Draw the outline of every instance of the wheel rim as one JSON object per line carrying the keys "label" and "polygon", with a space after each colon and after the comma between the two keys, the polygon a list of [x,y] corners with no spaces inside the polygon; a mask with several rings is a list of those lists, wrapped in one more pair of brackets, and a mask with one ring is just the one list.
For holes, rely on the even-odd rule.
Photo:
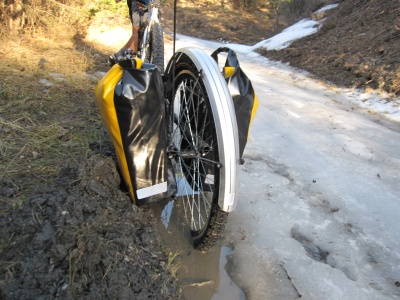
{"label": "wheel rim", "polygon": [[186,70],[178,74],[176,83],[178,87],[177,88],[174,99],[174,116],[172,140],[173,146],[176,152],[173,160],[173,164],[176,176],[178,189],[177,199],[182,201],[186,220],[190,227],[194,235],[198,235],[207,227],[214,199],[217,195],[219,177],[218,166],[218,149],[216,138],[215,128],[209,103],[201,83],[192,72]]}

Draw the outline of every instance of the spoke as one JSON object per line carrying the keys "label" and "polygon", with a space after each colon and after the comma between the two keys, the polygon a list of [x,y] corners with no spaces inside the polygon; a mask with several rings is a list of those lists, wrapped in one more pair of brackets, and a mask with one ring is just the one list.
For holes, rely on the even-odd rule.
{"label": "spoke", "polygon": [[177,181],[179,189],[178,194],[183,200],[183,209],[192,230],[199,231],[205,228],[209,219],[215,186],[214,183],[214,171],[221,165],[214,155],[215,147],[212,134],[213,130],[212,116],[206,103],[202,89],[199,83],[199,77],[192,77],[188,75],[180,83],[176,92],[173,107],[174,112],[172,137],[173,147],[169,153],[174,157],[173,164],[177,177]]}
{"label": "spoke", "polygon": [[[189,201],[188,205],[189,204],[191,206],[192,212],[195,207],[198,212],[202,212],[200,200],[202,201],[205,209],[204,213],[206,213],[208,218],[208,212],[211,207],[211,203],[208,199],[207,194],[206,196],[203,185],[207,178],[204,174],[203,176],[198,160],[195,164],[194,168],[190,168],[185,164],[181,165],[184,167],[183,173],[190,176],[189,180],[193,183],[191,186],[192,192],[190,195],[193,200],[196,199],[197,203],[194,201]],[[213,190],[211,184],[208,184],[209,191]],[[193,177],[192,173],[196,174]],[[202,169],[206,170],[204,167]],[[190,202],[195,202],[191,204]]]}

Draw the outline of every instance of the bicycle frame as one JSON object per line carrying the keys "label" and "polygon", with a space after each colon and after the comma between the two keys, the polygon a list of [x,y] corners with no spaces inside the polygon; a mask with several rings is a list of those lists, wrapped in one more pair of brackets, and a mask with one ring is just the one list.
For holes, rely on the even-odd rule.
{"label": "bicycle frame", "polygon": [[[147,9],[143,11],[148,13],[147,19],[142,23],[141,21],[139,32],[140,32],[139,37],[139,45],[138,54],[142,61],[145,61],[148,49],[146,47],[147,42],[150,37],[150,34],[152,26],[156,23],[160,23],[159,18],[159,9],[160,5],[159,1],[153,1],[151,0],[149,5]],[[143,23],[145,27],[143,31],[142,30]]]}

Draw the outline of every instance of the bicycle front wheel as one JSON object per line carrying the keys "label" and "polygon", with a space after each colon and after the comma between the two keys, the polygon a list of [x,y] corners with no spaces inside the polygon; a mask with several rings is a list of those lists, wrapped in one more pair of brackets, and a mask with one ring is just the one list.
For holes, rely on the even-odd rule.
{"label": "bicycle front wheel", "polygon": [[[201,52],[197,50],[187,50],[190,55],[180,53],[175,66],[175,86],[170,98],[172,103],[171,114],[171,143],[169,151],[177,182],[177,201],[182,205],[186,221],[190,226],[194,247],[199,250],[206,251],[215,244],[218,238],[223,232],[229,211],[233,210],[236,186],[238,155],[236,120],[229,105],[224,105],[232,101],[229,93],[225,88],[223,78],[216,68],[211,68],[215,63]],[[222,104],[227,109],[225,118],[220,114],[221,110],[217,106]],[[196,66],[196,55],[200,55],[203,59],[198,60]],[[224,126],[224,121],[228,121],[228,126]]]}
{"label": "bicycle front wheel", "polygon": [[163,29],[159,23],[155,23],[151,26],[150,33],[150,37],[147,42],[146,46],[146,53],[145,62],[151,63],[156,65],[160,69],[161,73],[164,73],[164,42]]}

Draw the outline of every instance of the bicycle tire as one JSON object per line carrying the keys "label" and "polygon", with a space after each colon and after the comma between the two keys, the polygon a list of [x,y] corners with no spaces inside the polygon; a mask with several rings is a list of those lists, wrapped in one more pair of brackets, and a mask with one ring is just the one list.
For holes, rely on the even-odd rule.
{"label": "bicycle tire", "polygon": [[146,46],[146,57],[145,62],[151,63],[156,65],[160,70],[163,75],[164,71],[164,42],[163,29],[159,23],[154,23],[150,30],[150,37]]}
{"label": "bicycle tire", "polygon": [[[226,206],[224,211],[221,207],[221,197],[225,197],[226,168],[233,172],[230,176],[236,181],[237,176],[236,161],[230,169],[225,163],[226,151],[237,152],[237,142],[234,136],[237,130],[228,131],[232,136],[227,138],[228,133],[221,134],[223,125],[218,112],[214,107],[215,96],[209,86],[211,83],[215,85],[225,101],[232,101],[229,93],[225,88],[223,79],[217,69],[205,76],[201,74],[203,70],[197,67],[190,57],[182,55],[175,65],[175,88],[170,98],[172,105],[172,118],[171,150],[172,163],[176,177],[178,190],[176,199],[178,203],[182,202],[185,218],[190,226],[192,239],[194,248],[203,252],[209,250],[217,241],[223,232],[228,215]],[[232,127],[236,126],[236,119],[229,119],[232,123]],[[208,64],[216,64],[212,60],[208,60]],[[233,144],[225,141],[232,140]],[[230,184],[237,184],[229,180]],[[233,145],[233,149],[228,148]]]}

